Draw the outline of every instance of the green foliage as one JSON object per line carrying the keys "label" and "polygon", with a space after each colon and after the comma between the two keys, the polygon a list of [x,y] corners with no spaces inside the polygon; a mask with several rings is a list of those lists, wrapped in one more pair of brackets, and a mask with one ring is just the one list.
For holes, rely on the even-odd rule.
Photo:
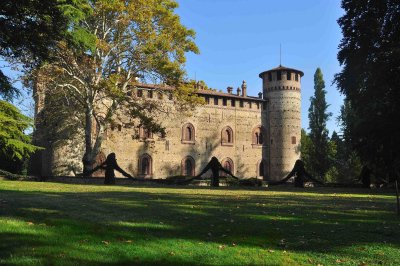
{"label": "green foliage", "polygon": [[313,144],[309,136],[305,130],[303,129],[301,129],[301,142],[300,147],[301,155],[301,159],[305,164],[306,168],[308,169],[309,166],[311,166],[310,158],[312,150],[314,149],[313,146]]}
{"label": "green foliage", "polygon": [[314,96],[310,98],[309,116],[309,126],[310,132],[309,136],[311,141],[313,144],[309,154],[309,166],[311,174],[324,179],[325,174],[329,168],[329,156],[328,131],[326,127],[326,122],[332,114],[327,111],[328,105],[325,98],[326,93],[325,86],[321,69],[318,67],[314,75]]}
{"label": "green foliage", "polygon": [[2,168],[13,172],[21,170],[23,162],[34,152],[40,148],[30,144],[31,140],[30,136],[26,135],[24,131],[33,125],[30,118],[20,113],[20,111],[13,105],[5,101],[0,100],[0,160],[2,163]]}
{"label": "green foliage", "polygon": [[[26,0],[1,0],[0,17],[0,55],[10,63],[18,63],[23,65],[26,70],[36,67],[46,60],[50,59],[51,51],[58,41],[62,39],[67,28],[67,19],[60,10],[58,1],[54,0],[42,0],[38,1]],[[18,90],[12,86],[10,81],[0,69],[0,95],[9,99],[19,95]]]}
{"label": "green foliage", "polygon": [[360,156],[363,162],[367,163],[375,171],[381,171],[382,176],[388,174],[392,176],[399,175],[400,169],[400,123],[396,122],[400,111],[400,91],[397,86],[400,82],[400,6],[397,0],[372,1],[366,0],[342,0],[342,6],[346,13],[338,21],[343,33],[343,37],[339,47],[338,58],[343,70],[335,76],[335,81],[339,89],[346,97],[346,124],[345,139]]}

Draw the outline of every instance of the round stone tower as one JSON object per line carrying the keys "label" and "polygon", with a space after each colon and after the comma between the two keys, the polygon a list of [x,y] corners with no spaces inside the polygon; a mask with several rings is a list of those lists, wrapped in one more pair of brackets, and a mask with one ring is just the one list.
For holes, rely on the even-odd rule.
{"label": "round stone tower", "polygon": [[266,102],[262,117],[266,138],[265,149],[263,149],[263,160],[267,163],[264,179],[272,181],[278,181],[284,178],[290,172],[294,165],[296,160],[300,157],[301,117],[301,78],[304,74],[303,72],[295,69],[279,66],[279,67],[259,73],[259,77],[263,79],[263,96]]}

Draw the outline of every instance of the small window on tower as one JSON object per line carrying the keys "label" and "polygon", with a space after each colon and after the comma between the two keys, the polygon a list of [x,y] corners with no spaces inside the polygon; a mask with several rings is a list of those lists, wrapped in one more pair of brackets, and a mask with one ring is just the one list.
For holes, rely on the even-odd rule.
{"label": "small window on tower", "polygon": [[271,83],[272,79],[272,74],[270,71],[268,74],[268,79]]}
{"label": "small window on tower", "polygon": [[242,100],[240,100],[240,107],[243,108],[244,106],[244,101]]}
{"label": "small window on tower", "polygon": [[291,80],[291,72],[289,71],[287,71],[287,80]]}
{"label": "small window on tower", "polygon": [[218,105],[218,97],[214,97],[214,105]]}
{"label": "small window on tower", "polygon": [[299,77],[297,73],[295,75],[295,81],[298,81],[299,79]]}
{"label": "small window on tower", "polygon": [[294,136],[291,137],[292,143],[292,144],[296,144],[296,137]]}
{"label": "small window on tower", "polygon": [[233,98],[231,101],[231,106],[235,107],[235,100]]}
{"label": "small window on tower", "polygon": [[281,71],[277,71],[277,80],[281,80]]}
{"label": "small window on tower", "polygon": [[223,106],[227,106],[227,99],[225,98],[223,98]]}

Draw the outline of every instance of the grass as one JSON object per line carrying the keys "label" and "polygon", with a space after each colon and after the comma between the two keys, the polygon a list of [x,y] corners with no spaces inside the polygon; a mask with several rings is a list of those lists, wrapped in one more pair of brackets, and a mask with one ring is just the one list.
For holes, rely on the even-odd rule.
{"label": "grass", "polygon": [[80,185],[43,182],[0,181],[0,264],[13,265],[224,265],[400,265],[400,220],[395,211],[395,198],[392,193],[367,190],[322,188],[297,189],[290,187],[254,190],[195,188]]}

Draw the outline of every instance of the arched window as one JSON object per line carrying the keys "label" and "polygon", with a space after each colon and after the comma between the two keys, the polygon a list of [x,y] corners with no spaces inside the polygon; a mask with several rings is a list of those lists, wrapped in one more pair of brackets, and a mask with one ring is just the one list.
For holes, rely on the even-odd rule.
{"label": "arched window", "polygon": [[221,143],[222,145],[226,145],[230,146],[233,145],[233,131],[231,127],[227,126],[228,127],[224,127],[221,132]]}
{"label": "arched window", "polygon": [[[228,157],[224,158],[221,162],[222,167],[226,169],[227,170],[229,170],[233,175],[234,171],[234,164],[232,159]],[[220,171],[220,176],[226,176],[228,175],[224,172]]]}
{"label": "arched window", "polygon": [[265,174],[265,167],[266,165],[265,160],[260,160],[257,164],[257,176],[262,176],[262,178]]}
{"label": "arched window", "polygon": [[264,131],[262,126],[257,126],[257,127],[253,129],[252,134],[252,144],[255,145],[262,145],[264,142],[264,136],[263,131]]}
{"label": "arched window", "polygon": [[182,143],[192,143],[192,145],[195,141],[195,131],[194,126],[190,123],[186,123],[182,128]]}
{"label": "arched window", "polygon": [[181,174],[184,176],[195,176],[195,163],[194,159],[190,156],[186,156],[182,161],[182,169]]}
{"label": "arched window", "polygon": [[150,155],[146,154],[145,154],[141,156],[139,160],[139,172],[140,176],[144,177],[148,177],[152,175],[152,159]]}

